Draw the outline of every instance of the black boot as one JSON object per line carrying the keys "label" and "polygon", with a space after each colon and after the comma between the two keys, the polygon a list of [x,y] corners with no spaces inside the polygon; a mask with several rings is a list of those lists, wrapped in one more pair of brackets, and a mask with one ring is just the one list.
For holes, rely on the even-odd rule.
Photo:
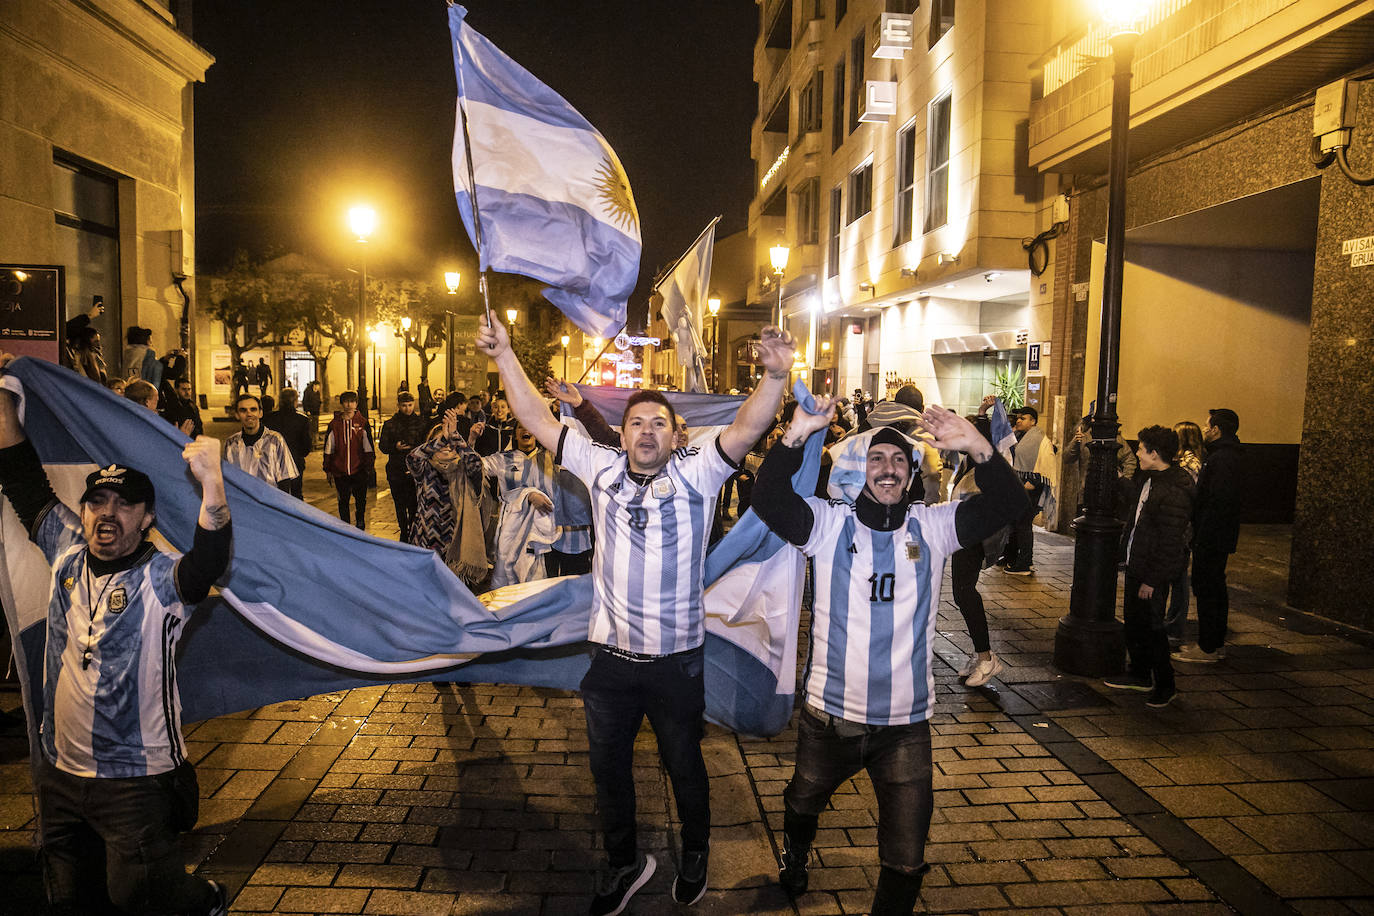
{"label": "black boot", "polygon": [[871,916],[911,916],[920,893],[924,875],[929,869],[929,865],[925,865],[918,873],[912,875],[886,867],[882,867],[871,911]]}
{"label": "black boot", "polygon": [[818,817],[800,814],[787,805],[784,816],[783,850],[779,870],[779,882],[788,895],[793,898],[799,897],[806,892],[809,880],[808,867],[809,853],[818,828]]}

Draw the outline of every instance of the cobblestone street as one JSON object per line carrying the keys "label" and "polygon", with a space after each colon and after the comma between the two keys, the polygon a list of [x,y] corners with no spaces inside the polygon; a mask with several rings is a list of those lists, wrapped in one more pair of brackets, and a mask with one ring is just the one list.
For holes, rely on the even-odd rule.
{"label": "cobblestone street", "polygon": [[[945,585],[935,676],[940,693],[935,726],[936,803],[922,903],[927,912],[1105,913],[1374,913],[1374,653],[1370,637],[1281,607],[1273,598],[1272,571],[1282,570],[1284,529],[1247,528],[1233,568],[1232,637],[1222,664],[1178,666],[1180,698],[1166,710],[1148,710],[1141,694],[1117,694],[1092,681],[1059,675],[1050,665],[1056,623],[1068,606],[1073,550],[1064,537],[1038,534],[1036,576],[1022,579],[993,569],[982,577],[994,647],[1008,668],[983,689],[967,689],[954,677],[969,643]],[[186,733],[201,785],[200,827],[187,838],[188,859],[199,873],[227,884],[235,913],[544,914],[585,912],[600,855],[580,698],[570,692],[514,686],[422,683],[358,689],[280,704],[192,725]],[[775,885],[783,790],[793,764],[795,730],[764,740],[711,727],[705,743],[714,819],[709,893],[697,910],[718,913],[865,913],[878,872],[875,799],[866,778],[846,784],[822,819],[810,891],[793,905]],[[11,728],[0,741],[0,913],[41,913],[41,887],[31,849],[33,814],[23,733]],[[659,871],[628,912],[677,910],[670,896],[677,824],[647,725],[636,758],[642,847],[659,858]],[[396,534],[389,499],[373,493],[369,530],[384,537]],[[330,512],[334,499],[316,470],[307,482],[310,501]],[[14,711],[19,697],[10,684],[0,703]]]}

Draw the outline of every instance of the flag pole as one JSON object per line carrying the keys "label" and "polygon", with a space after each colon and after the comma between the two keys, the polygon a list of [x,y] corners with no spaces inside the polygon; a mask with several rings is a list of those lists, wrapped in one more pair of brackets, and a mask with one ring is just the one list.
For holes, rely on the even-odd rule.
{"label": "flag pole", "polygon": [[[469,122],[465,102],[466,96],[462,79],[461,65],[457,68],[457,78],[459,83],[458,104],[464,145],[466,167],[469,180],[469,195],[474,227],[474,239],[480,266],[482,263],[483,232],[477,198],[477,188],[474,171],[469,129]],[[481,294],[488,328],[494,327],[490,307],[486,269],[482,268],[479,272],[478,286]],[[449,5],[453,5],[453,0],[449,0]],[[461,55],[461,43],[458,51]]]}
{"label": "flag pole", "polygon": [[584,372],[579,378],[577,383],[581,383],[586,377],[591,368],[597,364],[617,336],[622,333],[627,325],[624,325],[613,335],[606,338],[606,341],[601,350],[588,366],[584,367]]}
{"label": "flag pole", "polygon": [[685,250],[665,270],[661,271],[655,279],[653,289],[657,291],[658,286],[670,275],[687,255],[693,252],[703,236],[713,228],[722,217],[719,215],[711,221]]}

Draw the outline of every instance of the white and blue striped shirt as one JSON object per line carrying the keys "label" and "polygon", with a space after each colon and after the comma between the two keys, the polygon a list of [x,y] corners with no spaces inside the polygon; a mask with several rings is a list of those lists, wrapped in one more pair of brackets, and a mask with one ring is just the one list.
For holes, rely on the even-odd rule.
{"label": "white and blue striped shirt", "polygon": [[851,502],[807,498],[814,517],[811,535],[802,552],[814,557],[815,587],[811,626],[811,652],[804,680],[806,700],[811,706],[849,721],[874,725],[902,725],[929,719],[934,709],[934,683],[931,671],[932,643],[936,630],[936,612],[946,557],[959,548],[955,527],[956,501],[928,507],[917,503],[909,508],[905,524],[890,532],[862,525]]}
{"label": "white and blue striped shirt", "polygon": [[557,466],[551,453],[539,447],[530,456],[514,448],[483,457],[483,474],[496,479],[502,505],[526,488],[538,489],[554,502],[554,522],[559,528],[559,536],[551,548],[567,554],[577,554],[592,548],[591,506],[587,489],[575,476]]}
{"label": "white and blue striped shirt", "polygon": [[44,756],[62,771],[85,777],[120,778],[153,775],[172,770],[187,759],[180,728],[180,701],[175,679],[175,648],[189,610],[178,595],[175,571],[178,558],[146,545],[149,554],[130,568],[99,577],[88,570],[89,556],[78,516],[65,505],[55,502],[37,525],[35,540],[51,566],[53,578],[48,612],[41,743]]}
{"label": "white and blue striped shirt", "polygon": [[721,451],[718,439],[702,448],[678,448],[657,476],[642,486],[629,477],[627,452],[594,443],[584,434],[569,427],[562,435],[558,461],[586,484],[591,495],[597,543],[593,558],[594,595],[589,640],[645,655],[665,655],[695,649],[704,642],[703,582],[705,554],[720,488],[736,468]]}

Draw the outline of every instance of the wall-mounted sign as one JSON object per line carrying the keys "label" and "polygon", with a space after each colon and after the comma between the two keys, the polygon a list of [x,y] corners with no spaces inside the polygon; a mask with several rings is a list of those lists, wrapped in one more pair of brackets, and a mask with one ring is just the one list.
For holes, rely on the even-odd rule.
{"label": "wall-mounted sign", "polygon": [[1342,244],[1342,255],[1351,255],[1350,267],[1356,267],[1369,266],[1374,263],[1374,235],[1360,238],[1344,240]]}
{"label": "wall-mounted sign", "polygon": [[61,304],[65,297],[64,268],[55,266],[0,264],[0,340],[2,349],[16,354],[34,356],[54,362],[59,360],[59,325],[61,314]]}
{"label": "wall-mounted sign", "polygon": [[914,31],[913,14],[883,12],[880,17],[878,43],[871,57],[878,59],[901,59],[905,52],[912,49]]}
{"label": "wall-mounted sign", "polygon": [[1027,360],[1027,372],[1036,372],[1040,371],[1041,357],[1041,344],[1037,343],[1032,343],[1028,345]]}

